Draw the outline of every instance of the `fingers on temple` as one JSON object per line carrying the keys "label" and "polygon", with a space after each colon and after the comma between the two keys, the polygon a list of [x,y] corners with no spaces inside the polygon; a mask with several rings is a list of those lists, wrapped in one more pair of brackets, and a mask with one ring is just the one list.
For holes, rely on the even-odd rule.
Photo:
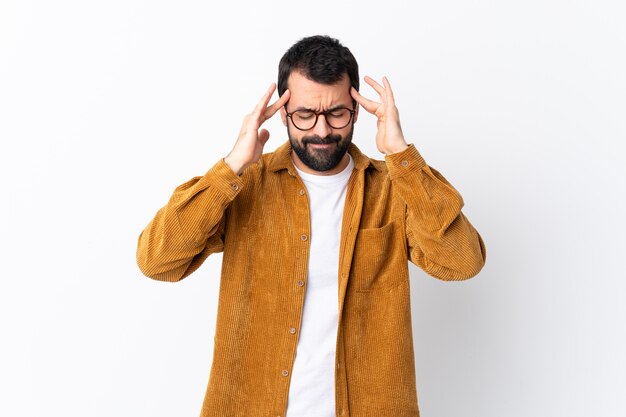
{"label": "fingers on temple", "polygon": [[274,115],[278,109],[279,109],[284,106],[289,99],[290,95],[290,91],[287,89],[279,99],[270,106],[266,108],[264,112],[264,116],[266,119]]}
{"label": "fingers on temple", "polygon": [[356,89],[352,88],[351,93],[352,91],[352,97],[362,106],[370,113],[374,113],[380,105],[380,103],[370,100],[362,96]]}

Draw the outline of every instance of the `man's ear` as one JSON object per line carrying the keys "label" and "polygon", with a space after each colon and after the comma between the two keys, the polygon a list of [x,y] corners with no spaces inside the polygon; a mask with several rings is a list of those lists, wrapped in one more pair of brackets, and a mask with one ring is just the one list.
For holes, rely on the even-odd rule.
{"label": "man's ear", "polygon": [[280,108],[280,113],[282,121],[285,126],[287,126],[287,119],[285,107],[284,106]]}

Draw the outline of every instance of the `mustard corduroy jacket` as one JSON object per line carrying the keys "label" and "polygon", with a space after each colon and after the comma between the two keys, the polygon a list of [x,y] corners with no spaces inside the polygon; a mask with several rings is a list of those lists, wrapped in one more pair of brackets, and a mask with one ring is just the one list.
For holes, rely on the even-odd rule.
{"label": "mustard corduroy jacket", "polygon": [[[268,153],[238,176],[220,159],[204,176],[196,177],[176,188],[168,203],[161,209],[140,234],[137,251],[137,264],[146,276],[163,281],[179,281],[195,271],[210,254],[223,251],[223,257],[212,367],[200,417],[285,417],[292,366],[295,358],[306,288],[310,238],[310,214],[306,188],[295,170],[290,156],[291,148],[288,140],[272,153]],[[476,275],[484,265],[486,253],[482,238],[461,211],[464,199],[439,172],[428,166],[413,144],[403,151],[385,156],[385,161],[370,159],[351,143],[349,150],[355,164],[348,186],[342,222],[338,279],[338,320],[335,381],[337,417],[418,417],[419,413],[416,386],[410,304],[408,260],[434,277],[444,280],[464,280]]]}

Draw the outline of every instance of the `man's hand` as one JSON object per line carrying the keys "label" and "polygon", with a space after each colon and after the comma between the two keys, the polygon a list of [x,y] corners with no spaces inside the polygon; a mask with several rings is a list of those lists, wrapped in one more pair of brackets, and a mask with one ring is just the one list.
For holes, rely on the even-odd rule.
{"label": "man's hand", "polygon": [[403,135],[400,123],[398,110],[395,104],[393,93],[390,85],[386,77],[383,77],[383,81],[384,87],[368,76],[365,76],[365,82],[371,86],[379,95],[382,103],[370,100],[360,95],[358,91],[353,87],[351,89],[351,95],[365,110],[377,117],[377,127],[376,144],[379,151],[385,155],[402,151],[408,147]]}
{"label": "man's hand", "polygon": [[236,143],[231,151],[224,159],[225,163],[237,174],[239,175],[250,165],[257,162],[260,158],[263,152],[263,148],[270,136],[268,129],[260,129],[261,125],[270,118],[289,100],[290,93],[287,89],[282,96],[274,103],[270,107],[268,104],[276,88],[276,84],[273,82],[253,111],[245,117]]}

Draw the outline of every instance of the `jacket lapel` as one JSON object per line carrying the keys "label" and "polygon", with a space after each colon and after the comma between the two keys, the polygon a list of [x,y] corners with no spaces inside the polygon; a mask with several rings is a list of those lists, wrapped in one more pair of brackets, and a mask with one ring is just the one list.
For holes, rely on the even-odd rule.
{"label": "jacket lapel", "polygon": [[359,228],[363,204],[365,173],[365,169],[355,169],[350,177],[347,190],[342,221],[342,227],[340,245],[339,269],[338,274],[339,281],[338,290],[339,322],[341,322],[342,310],[351,269],[352,259],[356,238]]}

